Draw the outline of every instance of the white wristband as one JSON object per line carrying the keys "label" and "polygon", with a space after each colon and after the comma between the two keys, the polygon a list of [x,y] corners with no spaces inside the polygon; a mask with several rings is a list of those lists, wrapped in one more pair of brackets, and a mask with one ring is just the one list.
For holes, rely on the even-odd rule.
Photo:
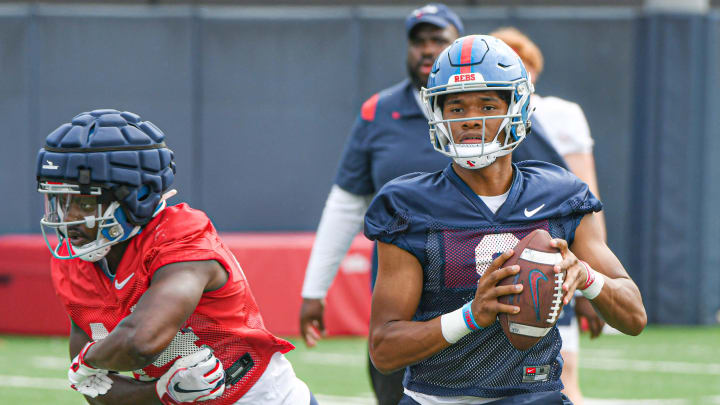
{"label": "white wristband", "polygon": [[587,273],[586,284],[580,291],[585,298],[592,300],[597,297],[600,293],[604,285],[605,280],[605,276],[601,273],[597,272],[593,269],[584,261],[579,261],[585,266]]}
{"label": "white wristband", "polygon": [[462,307],[452,312],[441,315],[441,328],[443,336],[447,342],[453,344],[472,331],[467,327],[463,318],[463,309]]}
{"label": "white wristband", "polygon": [[448,343],[454,344],[472,331],[484,329],[475,322],[472,314],[471,307],[472,302],[468,302],[463,306],[454,311],[441,316],[441,329],[443,336]]}

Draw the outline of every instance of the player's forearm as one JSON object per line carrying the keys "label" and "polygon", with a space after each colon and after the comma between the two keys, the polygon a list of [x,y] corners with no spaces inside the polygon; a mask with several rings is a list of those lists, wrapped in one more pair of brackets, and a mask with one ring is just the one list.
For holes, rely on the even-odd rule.
{"label": "player's forearm", "polygon": [[591,301],[601,314],[607,323],[611,326],[626,334],[635,336],[641,333],[647,323],[647,317],[639,290],[632,280],[625,278],[621,278],[611,279],[606,277],[604,285],[599,295]]}
{"label": "player's forearm", "polygon": [[110,377],[113,381],[112,388],[104,395],[93,398],[85,397],[88,403],[92,405],[123,405],[127,404],[142,405],[160,405],[161,403],[157,395],[154,382],[141,382],[125,376],[110,373]]}
{"label": "player's forearm", "polygon": [[119,324],[113,332],[93,346],[86,354],[85,361],[92,367],[116,371],[128,371],[140,369],[152,363],[167,345],[169,340],[163,344],[157,341],[163,337],[158,335],[155,339],[148,338],[145,334],[140,334],[127,318]]}
{"label": "player's forearm", "polygon": [[433,355],[450,345],[445,339],[442,334],[440,317],[424,322],[406,321],[392,321],[371,330],[370,341],[370,354],[374,365],[381,373],[389,373],[415,363]]}

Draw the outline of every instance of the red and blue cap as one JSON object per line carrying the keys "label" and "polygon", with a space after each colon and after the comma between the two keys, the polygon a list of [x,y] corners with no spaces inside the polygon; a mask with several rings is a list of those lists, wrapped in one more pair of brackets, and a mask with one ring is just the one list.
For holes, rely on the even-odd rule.
{"label": "red and blue cap", "polygon": [[462,36],[464,29],[462,22],[457,14],[445,5],[441,3],[431,3],[417,9],[413,10],[407,18],[405,24],[408,37],[412,31],[418,24],[427,23],[442,28],[452,25],[457,29],[459,35]]}

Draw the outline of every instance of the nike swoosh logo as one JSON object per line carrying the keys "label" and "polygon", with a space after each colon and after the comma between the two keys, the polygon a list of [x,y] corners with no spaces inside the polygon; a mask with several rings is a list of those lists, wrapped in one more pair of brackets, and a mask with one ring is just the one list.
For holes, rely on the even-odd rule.
{"label": "nike swoosh logo", "polygon": [[542,204],[542,205],[530,211],[526,208],[525,208],[524,212],[525,216],[529,218],[536,214],[537,212],[543,208],[545,204]]}
{"label": "nike swoosh logo", "polygon": [[134,275],[134,273],[133,273],[129,276],[123,281],[119,283],[117,279],[115,281],[115,288],[119,290],[121,290],[129,281]]}
{"label": "nike swoosh logo", "polygon": [[176,383],[173,388],[176,391],[180,393],[187,393],[202,392],[207,391],[207,387],[206,389],[194,390],[187,390],[183,389],[179,386],[179,382],[176,382]]}
{"label": "nike swoosh logo", "polygon": [[536,316],[537,321],[540,321],[540,306],[538,293],[539,285],[540,281],[548,281],[548,279],[541,271],[537,269],[532,269],[529,275],[529,279],[534,308],[535,308]]}

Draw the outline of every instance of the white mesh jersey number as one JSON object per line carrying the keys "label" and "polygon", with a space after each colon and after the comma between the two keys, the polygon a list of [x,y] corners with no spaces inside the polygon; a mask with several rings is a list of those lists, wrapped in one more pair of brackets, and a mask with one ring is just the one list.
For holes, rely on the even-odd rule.
{"label": "white mesh jersey number", "polygon": [[503,233],[501,234],[493,234],[485,235],[475,249],[475,254],[476,270],[481,278],[488,268],[493,260],[493,256],[502,253],[515,247],[519,241],[517,237],[511,233]]}
{"label": "white mesh jersey number", "polygon": [[160,368],[173,361],[179,356],[183,357],[194,353],[200,350],[200,348],[195,342],[200,338],[189,328],[183,328],[178,332],[169,345],[152,364],[155,366]]}
{"label": "white mesh jersey number", "polygon": [[109,333],[104,324],[100,323],[91,323],[89,324],[91,331],[91,338],[93,341],[97,341],[103,339],[109,335]]}

